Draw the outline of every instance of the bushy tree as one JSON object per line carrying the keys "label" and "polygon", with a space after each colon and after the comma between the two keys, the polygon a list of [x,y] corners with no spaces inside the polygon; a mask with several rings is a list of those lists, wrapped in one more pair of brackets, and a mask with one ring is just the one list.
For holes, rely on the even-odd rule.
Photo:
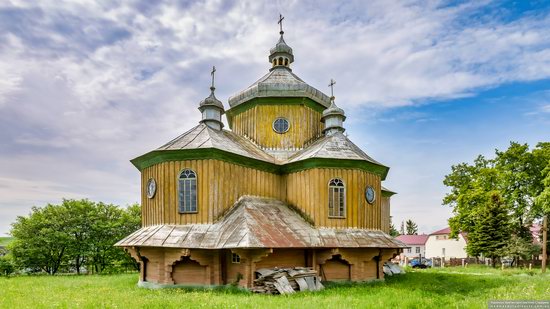
{"label": "bushy tree", "polygon": [[501,255],[514,250],[516,256],[523,256],[517,250],[529,249],[525,246],[520,246],[517,237],[521,238],[523,243],[532,242],[532,237],[530,231],[532,224],[550,212],[550,143],[539,143],[534,149],[530,150],[527,144],[512,143],[505,151],[496,150],[496,155],[494,159],[488,159],[479,155],[472,164],[463,163],[453,166],[450,174],[445,176],[444,184],[452,190],[444,197],[443,204],[452,207],[453,214],[449,221],[452,237],[456,237],[461,231],[468,234],[467,250],[470,255],[477,256],[483,249],[472,240],[472,234],[478,229],[480,220],[484,218],[492,204],[487,202],[489,196],[499,196],[501,209],[508,217],[508,224],[501,229],[508,229],[510,243],[505,246],[511,250],[500,250]]}
{"label": "bushy tree", "polygon": [[133,205],[125,209],[110,204],[96,203],[85,199],[83,200],[63,200],[61,205],[48,205],[42,208],[34,207],[28,217],[18,217],[12,225],[11,235],[16,239],[9,245],[14,261],[18,267],[33,271],[43,271],[49,274],[56,274],[63,265],[69,271],[73,269],[79,274],[84,266],[89,271],[101,272],[114,263],[135,264],[121,249],[113,246],[116,242],[140,227],[141,219],[140,205]]}
{"label": "bushy tree", "polygon": [[527,240],[519,235],[512,235],[510,239],[506,245],[501,250],[500,255],[503,256],[512,257],[513,259],[512,265],[521,259],[529,259],[533,255],[538,255],[538,252],[540,252],[541,247],[533,243],[532,239]]}
{"label": "bushy tree", "polygon": [[0,256],[0,276],[8,276],[15,272],[15,266],[12,259],[10,255],[4,255]]}
{"label": "bushy tree", "polygon": [[67,252],[70,240],[69,227],[67,224],[67,214],[64,208],[54,205],[49,204],[42,208],[33,207],[31,214],[27,217],[18,217],[12,225],[11,235],[14,237],[14,241],[8,246],[11,252],[15,262],[18,267],[25,268],[35,271],[43,271],[49,274],[55,274],[68,257]]}

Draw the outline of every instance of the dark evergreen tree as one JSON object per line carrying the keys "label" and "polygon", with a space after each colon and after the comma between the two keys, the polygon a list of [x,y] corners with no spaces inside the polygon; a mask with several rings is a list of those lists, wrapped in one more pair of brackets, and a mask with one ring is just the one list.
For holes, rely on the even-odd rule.
{"label": "dark evergreen tree", "polygon": [[395,227],[392,221],[392,217],[390,215],[390,236],[395,237],[399,236],[400,235],[398,230]]}
{"label": "dark evergreen tree", "polygon": [[487,257],[491,258],[494,267],[496,264],[496,260],[502,256],[504,248],[507,246],[511,237],[510,220],[507,210],[503,201],[497,192],[488,192],[486,201],[478,213],[473,229],[468,235],[468,240],[467,251],[470,256],[478,256],[482,254]]}
{"label": "dark evergreen tree", "polygon": [[409,235],[417,235],[418,233],[418,226],[415,222],[410,219],[406,221],[406,234]]}

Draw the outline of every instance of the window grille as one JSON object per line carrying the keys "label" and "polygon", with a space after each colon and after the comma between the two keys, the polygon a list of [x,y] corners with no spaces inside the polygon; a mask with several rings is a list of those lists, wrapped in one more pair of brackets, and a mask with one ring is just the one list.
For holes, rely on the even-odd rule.
{"label": "window grille", "polygon": [[339,179],[332,179],[329,183],[329,217],[338,217],[342,218],[345,217],[345,187],[343,181]]}
{"label": "window grille", "polygon": [[180,173],[179,180],[179,187],[178,191],[179,199],[179,213],[192,213],[197,212],[197,177],[194,171],[189,169],[185,169]]}

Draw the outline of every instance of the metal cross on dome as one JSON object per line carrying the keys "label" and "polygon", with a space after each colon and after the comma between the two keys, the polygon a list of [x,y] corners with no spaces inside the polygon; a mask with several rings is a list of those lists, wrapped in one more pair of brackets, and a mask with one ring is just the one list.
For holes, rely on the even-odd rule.
{"label": "metal cross on dome", "polygon": [[282,20],[283,22],[284,18],[281,13],[280,16],[278,23],[280,26],[280,32],[283,33],[282,24]]}
{"label": "metal cross on dome", "polygon": [[214,65],[211,72],[212,79],[212,83],[211,88],[214,88],[214,82],[216,69]]}
{"label": "metal cross on dome", "polygon": [[328,85],[331,89],[331,97],[334,97],[333,90],[333,88],[336,83],[332,78],[329,85]]}

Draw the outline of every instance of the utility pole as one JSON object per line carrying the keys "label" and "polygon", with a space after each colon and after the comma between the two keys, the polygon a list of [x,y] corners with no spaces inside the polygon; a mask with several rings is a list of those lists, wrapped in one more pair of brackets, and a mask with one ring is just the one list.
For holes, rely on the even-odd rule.
{"label": "utility pole", "polygon": [[542,251],[542,265],[541,267],[542,273],[546,273],[547,255],[547,244],[548,240],[547,236],[548,224],[548,217],[546,214],[543,218],[543,225],[542,230],[543,234]]}

